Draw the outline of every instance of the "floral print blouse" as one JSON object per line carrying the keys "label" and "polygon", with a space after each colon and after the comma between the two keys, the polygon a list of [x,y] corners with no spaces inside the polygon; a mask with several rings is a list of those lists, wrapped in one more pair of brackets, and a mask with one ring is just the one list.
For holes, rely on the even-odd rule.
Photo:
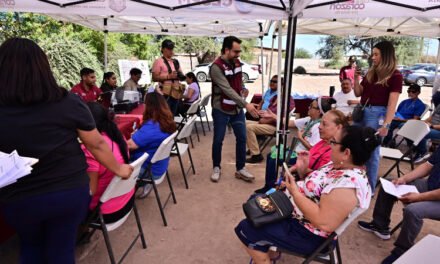
{"label": "floral print blouse", "polygon": [[[371,198],[371,189],[369,185],[365,170],[356,168],[348,170],[339,170],[333,169],[333,164],[329,163],[319,169],[312,172],[302,181],[298,181],[297,184],[301,193],[317,204],[319,204],[321,195],[324,194],[329,194],[333,189],[340,188],[352,188],[356,190],[356,194],[358,201],[358,207],[363,208],[368,208]],[[314,227],[307,219],[305,219],[303,214],[295,204],[292,197],[287,190],[287,193],[294,206],[293,216],[307,229],[316,235],[327,237],[331,234]]]}

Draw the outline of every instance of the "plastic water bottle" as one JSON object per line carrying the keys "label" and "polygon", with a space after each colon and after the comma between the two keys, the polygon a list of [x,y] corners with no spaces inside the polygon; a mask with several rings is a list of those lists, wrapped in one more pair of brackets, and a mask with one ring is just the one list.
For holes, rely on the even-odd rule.
{"label": "plastic water bottle", "polygon": [[379,118],[378,123],[380,127],[383,126],[384,122],[384,115],[381,115]]}

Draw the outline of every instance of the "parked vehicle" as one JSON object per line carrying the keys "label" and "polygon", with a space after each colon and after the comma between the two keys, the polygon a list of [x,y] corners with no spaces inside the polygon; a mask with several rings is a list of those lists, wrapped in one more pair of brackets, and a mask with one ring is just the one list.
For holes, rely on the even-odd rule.
{"label": "parked vehicle", "polygon": [[415,83],[419,85],[420,86],[428,85],[432,85],[434,81],[435,72],[436,68],[435,69],[435,64],[417,64],[415,65],[405,69],[403,74],[404,83],[408,85],[411,84]]}
{"label": "parked vehicle", "polygon": [[397,68],[396,66],[397,70],[401,71],[405,69],[406,68],[408,67],[405,65],[397,65]]}
{"label": "parked vehicle", "polygon": [[[256,64],[249,64],[245,62],[242,61],[242,78],[244,83],[254,80],[258,79],[259,75],[261,71],[260,65]],[[199,82],[203,82],[210,81],[209,70],[211,66],[212,63],[204,63],[196,66],[192,71],[196,76]]]}

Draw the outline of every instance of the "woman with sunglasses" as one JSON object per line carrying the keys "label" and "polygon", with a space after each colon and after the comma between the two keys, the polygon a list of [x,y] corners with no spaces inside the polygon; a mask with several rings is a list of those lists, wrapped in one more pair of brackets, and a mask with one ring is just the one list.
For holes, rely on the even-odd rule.
{"label": "woman with sunglasses", "polygon": [[[360,82],[360,68],[355,73],[354,89],[355,95],[361,97],[361,104],[365,106],[362,119],[354,125],[374,128],[381,137],[385,137],[388,133],[392,119],[393,120],[399,95],[402,91],[402,86],[403,78],[401,74],[396,68],[396,59],[395,50],[391,42],[387,41],[382,41],[374,46],[372,54],[372,65],[365,77]],[[366,163],[367,169],[367,173],[370,185],[372,189],[372,193],[374,193],[379,167],[379,146],[373,153],[370,160]]]}
{"label": "woman with sunglasses", "polygon": [[[375,130],[368,127],[361,127],[352,126],[346,127],[331,140],[331,163],[307,174],[305,170],[299,169],[299,173],[305,176],[304,180],[296,182],[293,176],[286,173],[284,183],[294,208],[293,217],[256,228],[246,219],[241,221],[235,229],[236,234],[244,245],[254,264],[268,264],[272,260],[268,249],[272,246],[300,254],[309,255],[321,245],[331,233],[339,227],[356,207],[368,208],[371,198],[371,189],[369,185],[364,166],[374,150],[380,144],[380,140],[375,136]],[[297,159],[298,168],[308,168],[305,164],[307,157]]]}
{"label": "woman with sunglasses", "polygon": [[[330,161],[329,144],[322,140],[330,140],[334,135],[336,131],[344,126],[348,125],[346,118],[340,111],[332,111],[329,115],[324,114],[331,109],[331,105],[335,102],[332,98],[319,98],[313,101],[309,106],[308,117],[290,121],[289,127],[298,127],[297,141],[296,145],[287,162],[289,165],[295,165],[297,154],[306,151],[310,151],[311,155],[310,162],[310,169],[316,169]],[[267,157],[265,179],[265,186],[255,191],[255,193],[264,193],[275,186],[276,178],[277,180],[276,169],[276,148],[273,146],[271,153],[269,153]],[[293,166],[291,168],[292,174],[297,169]],[[323,120],[326,124],[321,124]],[[281,163],[284,159],[280,159]]]}

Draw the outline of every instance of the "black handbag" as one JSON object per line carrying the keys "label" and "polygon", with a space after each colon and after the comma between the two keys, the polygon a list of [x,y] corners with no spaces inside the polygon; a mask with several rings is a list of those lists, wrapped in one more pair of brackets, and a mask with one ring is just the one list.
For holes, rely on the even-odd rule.
{"label": "black handbag", "polygon": [[364,105],[360,104],[357,104],[354,108],[352,112],[352,120],[355,122],[361,122],[363,119],[365,107],[367,106],[369,99],[369,97]]}
{"label": "black handbag", "polygon": [[293,210],[293,206],[289,198],[281,191],[277,191],[268,195],[262,194],[250,199],[245,203],[243,205],[243,209],[247,219],[252,223],[254,227],[258,228],[266,224],[277,222],[284,219],[292,217]]}

